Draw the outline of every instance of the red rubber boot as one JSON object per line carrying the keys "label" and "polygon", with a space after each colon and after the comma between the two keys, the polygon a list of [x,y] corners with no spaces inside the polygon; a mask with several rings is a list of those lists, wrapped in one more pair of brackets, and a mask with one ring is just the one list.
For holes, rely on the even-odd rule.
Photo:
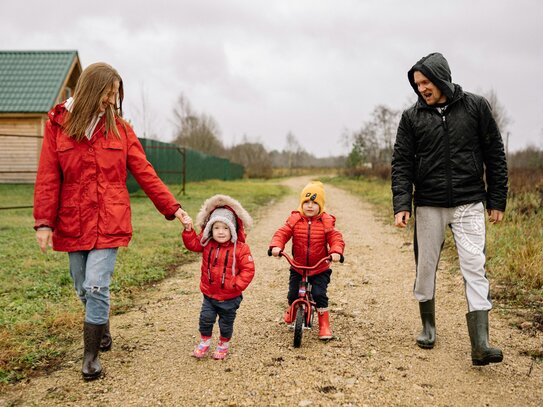
{"label": "red rubber boot", "polygon": [[325,310],[318,310],[319,328],[319,339],[323,340],[327,340],[332,338],[332,333],[331,333],[329,317],[329,313],[328,309],[323,309]]}

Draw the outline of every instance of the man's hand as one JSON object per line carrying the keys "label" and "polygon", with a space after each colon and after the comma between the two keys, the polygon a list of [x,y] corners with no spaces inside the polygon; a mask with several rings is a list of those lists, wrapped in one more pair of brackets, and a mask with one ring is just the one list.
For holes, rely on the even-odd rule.
{"label": "man's hand", "polygon": [[338,253],[331,253],[331,258],[332,262],[339,262],[341,258],[341,255]]}
{"label": "man's hand", "polygon": [[489,217],[489,222],[495,224],[499,223],[503,220],[504,214],[504,213],[505,212],[494,209],[489,209],[487,210]]}
{"label": "man's hand", "polygon": [[36,238],[41,251],[46,254],[48,247],[52,247],[52,230],[50,229],[42,229],[36,231]]}
{"label": "man's hand", "polygon": [[282,248],[277,247],[273,247],[271,251],[271,252],[274,257],[278,257],[282,250],[280,249]]}
{"label": "man's hand", "polygon": [[409,221],[410,217],[410,212],[408,211],[401,211],[395,214],[395,226],[401,228],[405,228],[407,225]]}

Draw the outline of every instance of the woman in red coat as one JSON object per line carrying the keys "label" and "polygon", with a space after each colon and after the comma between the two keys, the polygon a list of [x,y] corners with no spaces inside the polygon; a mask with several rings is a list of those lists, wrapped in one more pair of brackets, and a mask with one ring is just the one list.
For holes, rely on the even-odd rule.
{"label": "woman in red coat", "polygon": [[77,293],[85,307],[83,377],[88,380],[98,378],[102,371],[97,351],[111,349],[111,337],[109,331],[109,286],[119,246],[127,246],[132,236],[131,211],[126,179],[129,170],[160,212],[169,220],[181,219],[185,213],[177,201],[160,179],[146,158],[143,148],[129,125],[122,118],[122,106],[123,92],[122,79],[115,69],[104,63],[95,63],[86,68],[82,73],[76,86],[74,96],[51,110],[46,125],[34,192],[34,212],[36,237],[41,250],[45,253],[49,245],[55,250],[68,252],[71,276]]}
{"label": "woman in red coat", "polygon": [[[292,212],[285,224],[275,232],[269,245],[272,255],[277,257],[284,249],[287,242],[292,238],[292,252],[295,262],[301,265],[312,266],[325,257],[331,255],[331,260],[335,262],[340,261],[343,254],[345,244],[341,233],[335,229],[335,216],[324,212],[325,196],[323,184],[317,181],[306,185],[300,194],[300,203],[298,209]],[[325,340],[333,338],[330,328],[327,289],[331,275],[330,262],[326,261],[321,266],[309,272],[309,281],[312,287],[312,295],[317,307],[319,324],[319,338]],[[288,298],[289,305],[297,299],[299,284],[302,278],[302,272],[291,266],[290,272]],[[284,315],[284,321],[288,324],[292,323],[292,316],[287,308]]]}

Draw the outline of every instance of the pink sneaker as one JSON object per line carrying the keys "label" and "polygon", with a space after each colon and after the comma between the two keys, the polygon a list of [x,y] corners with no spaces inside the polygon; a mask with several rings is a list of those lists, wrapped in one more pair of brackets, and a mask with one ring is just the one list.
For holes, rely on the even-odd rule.
{"label": "pink sneaker", "polygon": [[209,350],[210,346],[210,339],[208,340],[204,340],[202,339],[198,345],[194,350],[192,356],[199,359],[204,358],[207,354]]}
{"label": "pink sneaker", "polygon": [[214,360],[224,360],[226,357],[228,353],[229,346],[229,342],[221,342],[223,341],[219,342],[215,351],[212,356]]}

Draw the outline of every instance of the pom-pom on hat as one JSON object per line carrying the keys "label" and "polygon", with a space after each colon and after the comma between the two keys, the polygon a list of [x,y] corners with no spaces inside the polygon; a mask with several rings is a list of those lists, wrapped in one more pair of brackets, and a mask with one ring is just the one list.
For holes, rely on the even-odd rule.
{"label": "pom-pom on hat", "polygon": [[325,198],[324,185],[319,181],[312,181],[306,185],[303,189],[300,194],[300,202],[298,210],[299,212],[303,213],[302,205],[306,202],[311,200],[318,204],[320,209],[318,215],[322,214],[324,212]]}

